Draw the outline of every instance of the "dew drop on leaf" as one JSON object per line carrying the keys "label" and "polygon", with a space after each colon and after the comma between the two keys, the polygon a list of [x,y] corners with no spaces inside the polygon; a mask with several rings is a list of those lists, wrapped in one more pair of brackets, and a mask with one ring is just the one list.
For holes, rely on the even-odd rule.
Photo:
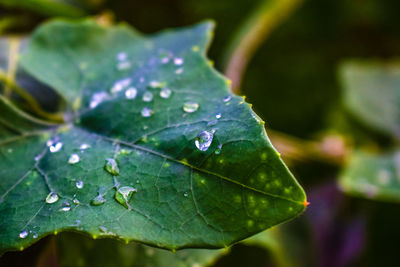
{"label": "dew drop on leaf", "polygon": [[90,146],[90,145],[83,143],[85,144],[81,144],[80,146],[80,150],[85,150],[91,147]]}
{"label": "dew drop on leaf", "polygon": [[226,96],[223,100],[223,102],[229,102],[231,100],[231,96]]}
{"label": "dew drop on leaf", "polygon": [[93,95],[90,102],[89,107],[93,109],[93,108],[97,107],[100,103],[108,99],[109,97],[108,93],[104,92],[100,92],[93,94]]}
{"label": "dew drop on leaf", "polygon": [[69,203],[68,202],[64,202],[62,208],[61,207],[60,211],[64,211],[65,212],[70,211],[71,208]]}
{"label": "dew drop on leaf", "polygon": [[49,149],[51,153],[55,153],[61,150],[61,149],[63,145],[63,143],[61,142],[57,142],[57,143],[50,145]]}
{"label": "dew drop on leaf", "polygon": [[199,106],[199,104],[195,102],[191,101],[187,102],[185,102],[183,106],[183,110],[188,113],[192,113],[198,110]]}
{"label": "dew drop on leaf", "polygon": [[196,138],[195,141],[195,145],[199,150],[204,151],[208,150],[212,142],[213,138],[214,130],[210,132],[206,131],[202,131]]}
{"label": "dew drop on leaf", "polygon": [[76,182],[76,188],[81,189],[83,188],[84,184],[85,183],[81,180],[80,180]]}
{"label": "dew drop on leaf", "polygon": [[126,52],[119,52],[117,55],[117,60],[120,61],[125,61],[127,59],[127,55]]}
{"label": "dew drop on leaf", "polygon": [[146,107],[144,107],[141,112],[141,115],[144,117],[150,117],[152,114],[152,110],[150,108]]}
{"label": "dew drop on leaf", "polygon": [[183,70],[183,68],[179,68],[175,70],[175,74],[179,74],[178,75],[182,73],[183,73],[184,68]]}
{"label": "dew drop on leaf", "polygon": [[106,200],[103,195],[99,193],[96,197],[91,200],[90,204],[95,206],[99,206],[105,203],[106,201]]}
{"label": "dew drop on leaf", "polygon": [[72,154],[69,158],[68,163],[72,165],[78,163],[80,160],[80,158],[78,154]]}
{"label": "dew drop on leaf", "polygon": [[121,61],[123,62],[118,62],[117,67],[118,70],[125,70],[131,68],[131,63],[128,61]]}
{"label": "dew drop on leaf", "polygon": [[115,199],[121,204],[125,207],[129,209],[130,207],[128,203],[133,194],[138,191],[135,188],[127,186],[123,186],[125,187],[120,187],[115,194]]}
{"label": "dew drop on leaf", "polygon": [[125,92],[125,97],[128,99],[135,99],[137,95],[137,89],[134,87],[129,87]]}
{"label": "dew drop on leaf", "polygon": [[223,116],[222,115],[221,113],[216,113],[215,117],[217,118],[215,119],[219,119]]}
{"label": "dew drop on leaf", "polygon": [[32,237],[35,239],[38,238],[38,234],[37,233],[33,233]]}
{"label": "dew drop on leaf", "polygon": [[23,231],[19,234],[19,236],[22,240],[23,239],[27,237],[28,236],[28,232],[25,230]]}
{"label": "dew drop on leaf", "polygon": [[108,172],[114,176],[120,175],[119,174],[120,171],[118,165],[115,159],[111,158],[107,158],[105,161],[105,164],[104,169]]}
{"label": "dew drop on leaf", "polygon": [[59,198],[58,194],[54,192],[50,192],[47,196],[46,199],[46,203],[51,204],[56,202],[60,199]]}
{"label": "dew drop on leaf", "polygon": [[184,197],[188,197],[188,193],[186,191],[184,194]]}
{"label": "dew drop on leaf", "polygon": [[174,58],[174,64],[179,66],[183,64],[184,62],[185,61],[181,58]]}
{"label": "dew drop on leaf", "polygon": [[217,154],[217,155],[221,153],[222,149],[222,144],[218,145],[218,146],[216,150],[215,149],[215,154]]}
{"label": "dew drop on leaf", "polygon": [[160,92],[160,97],[165,98],[169,98],[172,92],[169,88],[163,88]]}
{"label": "dew drop on leaf", "polygon": [[110,91],[114,94],[119,92],[126,88],[127,87],[131,84],[132,80],[131,78],[127,78],[125,79],[124,79],[116,81]]}
{"label": "dew drop on leaf", "polygon": [[151,88],[160,88],[164,86],[162,85],[166,84],[158,81],[154,81],[154,80],[150,82],[149,85]]}
{"label": "dew drop on leaf", "polygon": [[148,102],[152,101],[153,97],[153,95],[150,91],[146,91],[143,95],[142,99],[144,100],[142,101]]}

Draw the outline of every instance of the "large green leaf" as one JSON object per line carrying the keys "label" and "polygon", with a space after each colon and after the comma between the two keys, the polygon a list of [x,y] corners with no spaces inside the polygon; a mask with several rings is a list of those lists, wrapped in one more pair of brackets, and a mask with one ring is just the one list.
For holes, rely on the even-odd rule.
{"label": "large green leaf", "polygon": [[397,62],[386,63],[355,61],[344,62],[340,68],[340,75],[343,86],[343,98],[347,108],[355,115],[369,126],[389,135],[400,137],[400,64]]}
{"label": "large green leaf", "polygon": [[243,99],[230,93],[227,80],[214,71],[204,56],[211,34],[212,23],[204,23],[189,28],[165,32],[146,38],[126,26],[102,27],[91,21],[77,22],[53,21],[39,28],[32,37],[26,53],[22,58],[22,65],[31,75],[57,91],[69,104],[71,112],[66,113],[67,123],[57,127],[40,122],[19,111],[2,98],[0,141],[0,199],[0,250],[22,248],[43,236],[66,229],[86,232],[95,237],[104,236],[137,241],[173,250],[185,247],[224,247],[298,215],[306,208],[305,194],[268,140],[262,122]]}
{"label": "large green leaf", "polygon": [[396,151],[384,154],[375,154],[358,151],[353,155],[351,160],[342,173],[340,181],[341,188],[347,193],[368,198],[386,201],[391,201],[400,202],[400,151]]}

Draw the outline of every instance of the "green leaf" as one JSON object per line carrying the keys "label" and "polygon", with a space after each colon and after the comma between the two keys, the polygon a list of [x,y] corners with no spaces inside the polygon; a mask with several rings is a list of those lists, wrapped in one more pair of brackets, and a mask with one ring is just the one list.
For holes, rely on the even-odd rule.
{"label": "green leaf", "polygon": [[217,250],[197,249],[187,249],[179,251],[175,253],[160,249],[150,247],[136,243],[126,244],[110,239],[93,240],[78,234],[68,233],[64,233],[57,236],[57,249],[61,264],[65,267],[94,267],[98,266],[105,267],[111,266],[132,267],[138,266],[139,267],[164,267],[172,266],[177,267],[196,266],[200,267],[209,265],[221,256],[225,254],[228,250],[224,249]]}
{"label": "green leaf", "polygon": [[346,192],[350,194],[378,200],[398,202],[400,201],[400,151],[395,151],[390,153],[380,154],[375,154],[359,151],[358,151],[352,155],[351,160],[344,170],[339,181],[342,189]]}
{"label": "green leaf", "polygon": [[400,64],[397,62],[388,63],[370,62],[354,62],[350,61],[343,64],[340,69],[340,75],[344,89],[344,93],[343,97],[346,107],[356,116],[369,126],[386,134],[399,137],[400,133]]}
{"label": "green leaf", "polygon": [[45,15],[55,16],[76,17],[82,16],[86,13],[80,6],[83,1],[65,0],[26,0],[22,1],[18,0],[0,0],[0,5],[12,7],[17,7],[31,10],[38,13]]}
{"label": "green leaf", "polygon": [[305,194],[268,140],[263,123],[242,98],[229,93],[228,81],[212,69],[204,55],[211,35],[212,24],[204,23],[183,29],[166,31],[149,37],[142,36],[125,25],[102,27],[91,21],[76,22],[54,21],[40,27],[33,35],[26,53],[22,58],[22,66],[34,77],[55,90],[67,101],[72,111],[66,114],[67,123],[57,127],[36,121],[22,112],[11,112],[15,108],[2,98],[0,150],[0,199],[0,250],[24,248],[39,238],[54,232],[72,230],[85,232],[94,237],[102,236],[140,242],[172,250],[188,247],[221,248],[299,215],[305,208]]}

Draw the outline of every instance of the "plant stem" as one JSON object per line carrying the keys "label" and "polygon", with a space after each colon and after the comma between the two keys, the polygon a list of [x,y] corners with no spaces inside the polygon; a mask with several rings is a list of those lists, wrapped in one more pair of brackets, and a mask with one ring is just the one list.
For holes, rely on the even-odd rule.
{"label": "plant stem", "polygon": [[238,32],[235,36],[224,58],[225,63],[225,74],[232,82],[233,93],[239,94],[242,77],[249,62],[257,50],[264,41],[275,28],[298,7],[303,0],[264,0],[259,7],[258,6],[240,28]]}
{"label": "plant stem", "polygon": [[[12,83],[13,81],[14,83],[17,66],[17,59],[20,42],[19,38],[15,37],[10,37],[9,47],[8,66],[7,75],[7,79],[11,81]],[[6,98],[10,98],[12,90],[10,86],[6,84],[4,90],[4,94]]]}
{"label": "plant stem", "polygon": [[4,83],[5,87],[9,88],[10,92],[14,91],[27,103],[34,113],[53,122],[60,123],[64,123],[63,114],[59,113],[49,113],[43,110],[38,103],[35,98],[34,98],[26,91],[15,83],[13,80],[9,79],[8,75],[5,73],[0,69],[0,82]]}

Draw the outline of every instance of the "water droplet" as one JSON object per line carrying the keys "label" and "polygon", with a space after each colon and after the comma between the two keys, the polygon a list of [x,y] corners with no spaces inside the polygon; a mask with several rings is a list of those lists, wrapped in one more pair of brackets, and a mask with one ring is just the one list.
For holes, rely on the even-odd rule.
{"label": "water droplet", "polygon": [[184,197],[188,197],[188,193],[186,191],[184,194]]}
{"label": "water droplet", "polygon": [[221,113],[216,113],[215,117],[217,118],[215,119],[219,119],[223,116],[222,115]]}
{"label": "water droplet", "polygon": [[210,146],[213,140],[213,135],[215,131],[214,130],[210,132],[206,131],[203,131],[197,136],[195,140],[195,144],[198,149],[202,151],[207,151]]}
{"label": "water droplet", "polygon": [[90,203],[92,204],[90,205],[99,206],[105,203],[106,201],[106,200],[102,194],[98,193],[98,195],[94,198],[92,199]]}
{"label": "water droplet", "polygon": [[49,147],[54,144],[54,140],[50,139],[48,141],[47,139],[46,145]]}
{"label": "water droplet", "polygon": [[51,153],[55,153],[61,150],[61,149],[63,145],[63,143],[61,142],[57,142],[57,143],[50,146],[49,149]]}
{"label": "water droplet", "polygon": [[183,58],[174,58],[174,64],[179,66],[183,64],[184,62]]}
{"label": "water droplet", "polygon": [[158,81],[154,81],[154,80],[150,82],[149,85],[151,88],[161,88],[163,87],[165,83],[160,82]]}
{"label": "water droplet", "polygon": [[58,197],[57,193],[53,192],[51,192],[47,195],[46,199],[46,203],[51,204],[57,202],[59,199],[59,195]]}
{"label": "water droplet", "polygon": [[76,186],[78,189],[82,189],[84,185],[84,182],[81,180],[80,180],[76,182]]}
{"label": "water droplet", "polygon": [[75,222],[73,226],[78,227],[81,223],[81,221],[77,219],[76,221],[75,219]]}
{"label": "water droplet", "polygon": [[223,100],[223,102],[229,102],[231,100],[231,96],[226,96]]}
{"label": "water droplet", "polygon": [[34,239],[38,238],[38,234],[37,233],[33,233],[33,236],[32,236]]}
{"label": "water droplet", "polygon": [[125,97],[128,99],[135,99],[137,95],[137,89],[134,87],[129,87],[125,92]]}
{"label": "water droplet", "polygon": [[127,186],[126,186],[119,188],[115,194],[115,199],[126,208],[130,209],[130,207],[128,203],[133,194],[138,191],[135,188]]}
{"label": "water droplet", "polygon": [[69,158],[68,163],[71,164],[75,164],[79,162],[80,160],[80,158],[78,154],[72,154]]}
{"label": "water droplet", "polygon": [[63,206],[60,210],[60,211],[64,211],[65,212],[70,211],[71,207],[70,208],[70,203],[66,202],[65,203],[64,201]]}
{"label": "water droplet", "polygon": [[80,146],[80,150],[85,150],[91,147],[90,146],[90,145],[83,143],[85,144],[81,144]]}
{"label": "water droplet", "polygon": [[169,88],[163,88],[160,92],[160,97],[165,98],[169,98],[172,92]]}
{"label": "water droplet", "polygon": [[138,179],[137,178],[136,183],[140,183],[140,180]]}
{"label": "water droplet", "polygon": [[76,198],[74,198],[73,201],[74,204],[76,205],[80,204],[80,201]]}
{"label": "water droplet", "polygon": [[183,70],[183,68],[179,68],[175,70],[175,74],[179,74],[178,75],[182,73],[183,73],[184,68]]}
{"label": "water droplet", "polygon": [[28,236],[28,232],[25,230],[23,231],[19,234],[19,236],[22,240],[23,239],[27,237]]}
{"label": "water droplet", "polygon": [[144,117],[150,117],[152,114],[152,110],[150,108],[146,107],[144,107],[141,112],[141,115]]}
{"label": "water droplet", "polygon": [[103,226],[99,226],[99,230],[103,233],[107,233],[108,232],[107,228]]}
{"label": "water droplet", "polygon": [[195,102],[191,101],[187,102],[185,102],[183,106],[183,110],[188,113],[191,113],[197,111],[199,107],[199,104]]}
{"label": "water droplet", "polygon": [[109,158],[108,158],[104,161],[106,161],[104,168],[105,170],[114,176],[120,175],[119,174],[120,171],[118,165],[115,159]]}
{"label": "water droplet", "polygon": [[7,151],[8,153],[12,153],[13,151],[12,147],[11,149],[10,147]]}
{"label": "water droplet", "polygon": [[108,99],[109,97],[108,93],[104,92],[100,92],[93,94],[93,95],[90,102],[89,106],[90,108],[94,108],[96,107],[102,102]]}
{"label": "water droplet", "polygon": [[148,102],[152,101],[153,97],[153,95],[150,91],[146,91],[143,95],[142,99],[144,100],[142,101]]}
{"label": "water droplet", "polygon": [[116,81],[110,91],[114,94],[119,92],[126,88],[127,87],[131,84],[132,80],[131,78],[127,78],[125,79],[124,79]]}
{"label": "water droplet", "polygon": [[125,61],[127,59],[127,55],[126,52],[119,52],[117,55],[117,60],[120,61]]}
{"label": "water droplet", "polygon": [[121,71],[121,70],[125,70],[131,68],[131,63],[128,61],[121,61],[123,62],[118,62],[117,67],[117,69]]}
{"label": "water droplet", "polygon": [[222,148],[222,144],[218,145],[218,146],[216,150],[215,149],[215,154],[217,154],[217,155],[221,153]]}

